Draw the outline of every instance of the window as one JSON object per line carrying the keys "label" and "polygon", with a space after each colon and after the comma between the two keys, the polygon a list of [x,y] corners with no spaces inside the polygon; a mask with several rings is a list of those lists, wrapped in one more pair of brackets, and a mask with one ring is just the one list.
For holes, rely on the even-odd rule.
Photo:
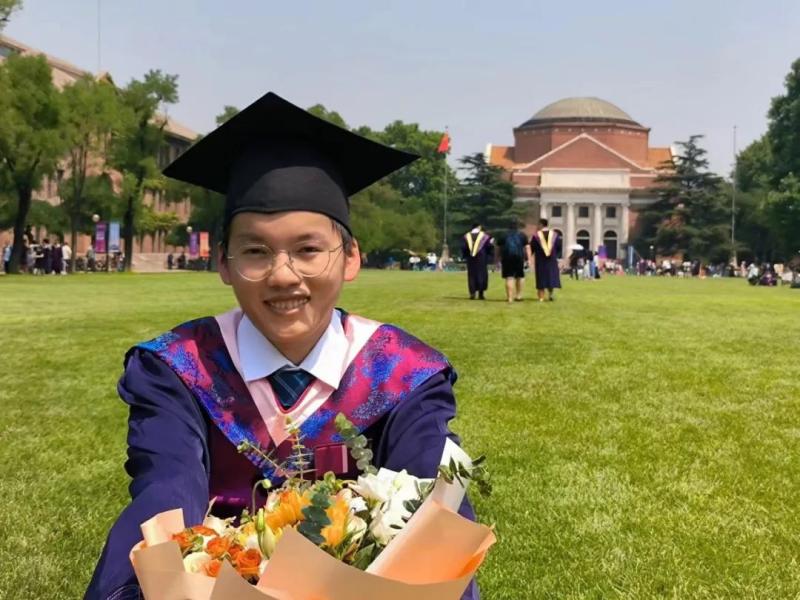
{"label": "window", "polygon": [[616,232],[612,231],[606,231],[604,235],[603,241],[606,251],[607,258],[613,260],[617,258],[617,236]]}
{"label": "window", "polygon": [[562,207],[560,206],[552,206],[551,209],[551,217],[554,218],[558,218],[562,217]]}
{"label": "window", "polygon": [[578,244],[582,246],[585,250],[589,250],[591,246],[590,241],[590,235],[588,231],[584,230],[581,230],[577,232],[576,240]]}
{"label": "window", "polygon": [[616,219],[617,215],[616,208],[615,206],[607,206],[606,209],[606,218],[609,219]]}
{"label": "window", "polygon": [[589,207],[587,206],[579,206],[578,209],[578,217],[581,218],[589,218]]}

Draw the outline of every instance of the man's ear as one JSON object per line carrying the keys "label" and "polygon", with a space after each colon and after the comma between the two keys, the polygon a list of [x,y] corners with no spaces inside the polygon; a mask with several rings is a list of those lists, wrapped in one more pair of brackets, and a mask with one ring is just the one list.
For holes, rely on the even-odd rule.
{"label": "man's ear", "polygon": [[353,239],[352,245],[350,253],[344,253],[345,263],[344,280],[349,282],[354,280],[357,276],[360,270],[361,264],[361,255],[357,240]]}
{"label": "man's ear", "polygon": [[226,285],[232,285],[231,278],[230,267],[226,250],[223,244],[220,243],[217,248],[218,254],[219,273],[222,280]]}

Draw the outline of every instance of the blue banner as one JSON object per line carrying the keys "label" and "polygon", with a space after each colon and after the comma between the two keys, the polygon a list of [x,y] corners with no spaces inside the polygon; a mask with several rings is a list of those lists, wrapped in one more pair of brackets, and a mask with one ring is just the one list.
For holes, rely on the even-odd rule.
{"label": "blue banner", "polygon": [[111,254],[120,252],[120,223],[115,221],[111,221],[109,225],[109,251]]}

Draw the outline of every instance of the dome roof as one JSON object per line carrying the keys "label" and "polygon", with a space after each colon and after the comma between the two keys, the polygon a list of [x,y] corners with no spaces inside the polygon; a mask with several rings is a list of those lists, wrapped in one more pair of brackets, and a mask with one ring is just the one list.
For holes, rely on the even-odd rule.
{"label": "dome roof", "polygon": [[625,123],[635,125],[640,125],[625,112],[610,102],[594,97],[575,97],[562,99],[547,105],[532,116],[523,126],[528,126],[558,121],[601,122]]}

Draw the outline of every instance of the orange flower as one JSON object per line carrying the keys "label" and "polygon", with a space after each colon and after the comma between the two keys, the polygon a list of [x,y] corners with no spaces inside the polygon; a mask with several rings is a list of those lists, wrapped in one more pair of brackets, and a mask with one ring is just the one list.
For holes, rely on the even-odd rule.
{"label": "orange flower", "polygon": [[335,548],[343,541],[347,531],[348,518],[350,513],[348,503],[344,498],[337,498],[331,506],[326,509],[326,513],[331,521],[331,524],[323,528],[320,533],[325,540],[325,545],[331,548]]}
{"label": "orange flower", "polygon": [[184,553],[188,549],[193,546],[198,536],[190,529],[186,529],[178,533],[172,535],[172,539],[178,542],[181,552]]}
{"label": "orange flower", "polygon": [[248,549],[238,553],[235,562],[235,567],[242,577],[247,578],[257,578],[259,574],[259,569],[262,557],[260,552],[255,549]]}
{"label": "orange flower", "polygon": [[217,535],[216,531],[208,527],[202,525],[198,525],[191,528],[192,531],[196,534],[206,536],[215,536]]}
{"label": "orange flower", "polygon": [[267,513],[265,518],[268,526],[275,532],[287,526],[292,526],[305,519],[302,513],[302,509],[310,504],[310,499],[305,495],[300,495],[296,490],[292,489],[279,492],[277,505]]}
{"label": "orange flower", "polygon": [[229,556],[235,561],[236,558],[238,554],[244,550],[245,549],[241,546],[237,544],[231,544],[231,545],[228,551]]}
{"label": "orange flower", "polygon": [[218,576],[222,563],[222,561],[218,559],[213,559],[206,564],[203,569],[205,574],[208,576],[215,578]]}
{"label": "orange flower", "polygon": [[220,537],[214,537],[206,543],[206,552],[214,558],[220,558],[225,554],[229,552],[231,545],[231,539]]}

